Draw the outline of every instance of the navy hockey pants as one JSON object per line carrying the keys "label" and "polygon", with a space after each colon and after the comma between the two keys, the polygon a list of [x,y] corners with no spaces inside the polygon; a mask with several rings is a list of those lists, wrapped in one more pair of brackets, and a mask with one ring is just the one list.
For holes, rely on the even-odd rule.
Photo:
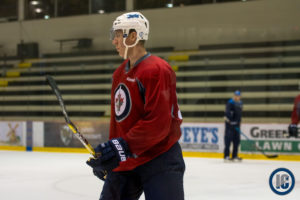
{"label": "navy hockey pants", "polygon": [[231,155],[230,154],[230,144],[233,143],[232,159],[238,156],[238,150],[240,142],[240,133],[238,133],[235,129],[235,127],[231,126],[233,127],[226,127],[225,134],[224,143],[225,141],[224,158]]}
{"label": "navy hockey pants", "polygon": [[100,200],[138,200],[144,191],[146,200],[184,200],[183,179],[185,168],[185,164],[182,156],[182,152],[179,143],[176,143],[166,152],[157,157],[151,161],[142,165],[131,171],[119,172],[112,172],[107,175],[100,198]]}

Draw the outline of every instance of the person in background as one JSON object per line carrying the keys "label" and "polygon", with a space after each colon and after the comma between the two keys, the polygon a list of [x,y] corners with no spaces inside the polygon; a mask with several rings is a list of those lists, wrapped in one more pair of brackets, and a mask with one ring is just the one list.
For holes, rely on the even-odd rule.
{"label": "person in background", "polygon": [[291,116],[291,123],[288,127],[289,137],[298,137],[298,126],[297,126],[300,120],[300,95],[296,96],[298,97],[295,97],[294,101],[294,105],[293,110]]}
{"label": "person in background", "polygon": [[144,46],[145,42],[148,38],[149,30],[149,22],[140,12],[130,12],[119,16],[113,23],[111,34],[112,43],[124,61],[115,71],[113,75],[111,94],[111,113],[109,137],[109,141],[98,145],[95,150],[97,156],[87,161],[87,164],[93,168],[93,173],[99,178],[105,182],[100,196],[100,200],[138,200],[143,192],[147,200],[184,200],[183,179],[185,168],[181,147],[178,142],[181,135],[180,125],[182,122],[182,117],[177,103],[176,88],[176,76],[170,65],[164,60],[147,52]]}
{"label": "person in background", "polygon": [[[243,159],[238,156],[238,150],[240,142],[240,133],[239,133],[242,115],[242,110],[243,104],[241,100],[241,93],[239,90],[235,90],[233,98],[229,99],[226,105],[225,116],[225,136],[224,140],[225,144],[224,155],[224,160],[225,162],[232,161],[240,161]],[[230,147],[231,143],[233,143],[233,148],[232,155],[230,158]]]}

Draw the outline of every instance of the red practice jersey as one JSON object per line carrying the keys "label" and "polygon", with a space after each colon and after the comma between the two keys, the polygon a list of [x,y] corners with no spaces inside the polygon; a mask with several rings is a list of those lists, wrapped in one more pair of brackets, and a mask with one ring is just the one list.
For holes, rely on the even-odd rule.
{"label": "red practice jersey", "polygon": [[299,95],[295,98],[294,102],[293,113],[292,111],[291,120],[292,124],[298,124],[298,123],[300,120],[300,95]]}
{"label": "red practice jersey", "polygon": [[180,126],[182,119],[180,111],[177,103],[176,88],[176,75],[168,63],[159,57],[148,54],[137,61],[134,67],[129,70],[129,61],[125,60],[115,71],[113,75],[113,79],[111,95],[111,111],[110,134],[110,139],[121,137],[128,143],[130,150],[134,157],[120,163],[120,166],[113,171],[124,171],[131,170],[149,161],[170,149],[179,139],[181,135]]}

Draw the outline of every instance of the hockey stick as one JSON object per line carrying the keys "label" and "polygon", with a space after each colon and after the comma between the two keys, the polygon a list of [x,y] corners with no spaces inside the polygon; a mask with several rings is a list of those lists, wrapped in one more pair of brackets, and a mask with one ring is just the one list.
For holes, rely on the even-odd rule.
{"label": "hockey stick", "polygon": [[46,75],[46,79],[52,90],[56,96],[61,108],[62,108],[62,112],[64,116],[66,122],[68,126],[75,135],[85,147],[93,157],[97,157],[93,148],[84,137],[78,130],[77,128],[71,121],[66,110],[62,96],[58,87],[55,81],[50,75]]}
{"label": "hockey stick", "polygon": [[268,158],[277,158],[278,156],[277,154],[269,155],[264,152],[264,150],[259,147],[254,141],[249,139],[238,127],[235,128],[236,130],[237,131],[246,138],[249,142],[253,142],[255,144],[253,144],[256,150],[260,151],[262,154]]}

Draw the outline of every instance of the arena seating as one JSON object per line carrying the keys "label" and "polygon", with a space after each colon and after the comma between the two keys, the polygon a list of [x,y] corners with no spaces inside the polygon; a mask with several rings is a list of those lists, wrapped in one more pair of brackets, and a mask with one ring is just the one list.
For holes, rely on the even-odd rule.
{"label": "arena seating", "polygon": [[177,85],[182,110],[189,110],[185,115],[189,121],[194,121],[196,116],[196,121],[202,121],[213,122],[223,120],[219,117],[223,115],[226,102],[233,95],[233,91],[237,89],[242,90],[242,98],[244,103],[243,122],[289,122],[294,97],[299,93],[299,71],[300,73],[299,62],[300,49],[299,41],[280,41],[278,42],[265,42],[217,45],[207,45],[199,47],[199,51],[189,55],[189,62],[185,62],[178,67],[177,77],[179,84]]}
{"label": "arena seating", "polygon": [[[233,96],[234,90],[239,89],[242,93],[242,99],[244,103],[243,122],[259,122],[278,123],[289,122],[294,97],[299,94],[300,80],[300,41],[279,41],[275,42],[264,42],[229,44],[200,45],[198,50],[184,51],[174,51],[173,47],[155,48],[148,51],[169,61],[177,75],[177,89],[180,106],[185,122],[223,122],[224,111],[227,100]],[[0,85],[1,119],[22,119],[26,118],[34,120],[58,120],[62,119],[60,107],[45,80],[45,74],[53,75],[59,86],[69,113],[73,120],[107,120],[110,115],[110,95],[111,75],[115,68],[123,61],[114,51],[99,51],[95,52],[47,54],[36,60],[27,60],[21,64],[16,60],[9,61],[16,66],[6,71],[6,76],[0,79]]]}

